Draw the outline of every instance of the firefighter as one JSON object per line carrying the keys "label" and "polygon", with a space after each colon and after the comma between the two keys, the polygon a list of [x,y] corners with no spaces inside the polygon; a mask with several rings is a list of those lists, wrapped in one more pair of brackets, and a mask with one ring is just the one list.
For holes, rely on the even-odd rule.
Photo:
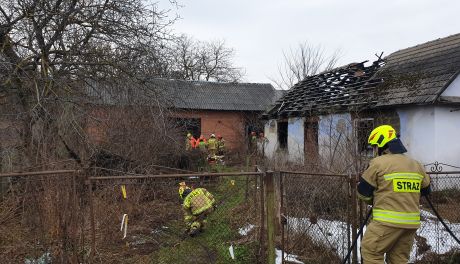
{"label": "firefighter", "polygon": [[370,162],[369,166],[363,174],[358,185],[358,194],[361,199],[368,203],[373,205],[372,219],[363,237],[361,251],[364,264],[383,264],[385,257],[386,263],[397,264],[407,263],[417,229],[420,227],[420,211],[419,204],[420,196],[430,194],[430,179],[420,163],[404,154],[407,150],[397,136],[394,128],[389,125],[383,125],[374,129],[370,134],[368,142],[374,149],[375,157]]}
{"label": "firefighter", "polygon": [[217,153],[219,156],[223,156],[225,151],[225,141],[220,134],[219,136],[218,134],[217,139]]}
{"label": "firefighter", "polygon": [[191,133],[189,133],[187,134],[186,143],[186,150],[189,151],[195,148],[196,146],[197,141],[196,140]]}
{"label": "firefighter", "polygon": [[214,210],[216,203],[213,195],[204,188],[200,188],[192,189],[185,184],[185,182],[181,182],[179,185],[179,196],[181,200],[184,213],[184,220],[186,225],[187,231],[190,236],[194,236],[203,231],[207,222],[206,217]]}
{"label": "firefighter", "polygon": [[209,156],[212,157],[214,157],[216,155],[218,146],[217,140],[215,136],[215,134],[211,134],[210,137],[207,142],[207,147],[209,152]]}
{"label": "firefighter", "polygon": [[200,135],[200,136],[196,144],[196,147],[200,149],[202,152],[206,152],[207,146],[207,142],[203,135]]}

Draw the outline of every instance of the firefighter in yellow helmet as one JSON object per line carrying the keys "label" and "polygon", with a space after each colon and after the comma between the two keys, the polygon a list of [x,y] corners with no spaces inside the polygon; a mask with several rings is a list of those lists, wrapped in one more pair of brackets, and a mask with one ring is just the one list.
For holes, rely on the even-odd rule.
{"label": "firefighter in yellow helmet", "polygon": [[210,157],[214,157],[216,155],[218,146],[218,142],[215,136],[215,134],[211,134],[209,139],[208,139],[207,143],[209,154]]}
{"label": "firefighter in yellow helmet", "polygon": [[195,148],[196,148],[196,146],[197,140],[195,139],[191,133],[188,133],[186,137],[186,151],[189,151]]}
{"label": "firefighter in yellow helmet", "polygon": [[420,163],[404,154],[407,150],[397,136],[394,128],[389,125],[382,125],[372,130],[367,142],[374,147],[376,157],[370,161],[369,166],[362,176],[358,185],[358,194],[361,199],[368,203],[373,205],[372,219],[363,237],[361,249],[364,264],[383,264],[385,259],[388,264],[407,264],[416,232],[420,225],[420,214],[419,201],[421,195],[428,195],[430,191],[430,179]]}
{"label": "firefighter in yellow helmet", "polygon": [[216,204],[213,195],[204,188],[200,188],[192,189],[187,186],[184,181],[179,184],[179,196],[181,200],[184,213],[184,219],[187,229],[189,235],[194,236],[204,229],[207,222],[206,218],[214,209]]}

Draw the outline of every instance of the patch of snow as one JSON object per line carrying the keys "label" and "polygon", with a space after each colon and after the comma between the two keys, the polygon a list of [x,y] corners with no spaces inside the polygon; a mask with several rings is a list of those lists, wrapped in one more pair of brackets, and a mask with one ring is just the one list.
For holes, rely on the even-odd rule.
{"label": "patch of snow", "polygon": [[289,228],[292,228],[294,232],[304,233],[309,235],[313,241],[319,244],[322,244],[334,250],[342,259],[346,255],[348,250],[347,245],[347,223],[345,222],[321,219],[317,219],[315,224],[311,223],[309,218],[298,218],[288,217],[287,221]]}
{"label": "patch of snow", "polygon": [[[293,263],[305,264],[304,263],[298,260],[297,261],[297,256],[292,254],[285,253],[284,256],[284,260]],[[275,249],[276,251],[276,259],[275,263],[278,264],[282,264],[282,251],[277,249]]]}
{"label": "patch of snow", "polygon": [[[347,244],[347,222],[317,219],[313,225],[309,218],[303,218],[287,217],[289,231],[306,234],[315,242],[330,248],[336,252],[341,258],[345,257],[348,251]],[[410,261],[421,260],[425,253],[432,252],[439,254],[443,254],[454,249],[459,249],[460,247],[457,243],[444,228],[441,223],[437,220],[436,216],[425,210],[421,210],[421,226],[416,234],[426,239],[426,243],[430,246],[429,250],[420,254],[417,254],[418,247],[415,241],[410,255]],[[460,223],[451,223],[444,220],[454,234],[460,234]],[[361,247],[359,238],[357,245],[358,249]],[[358,259],[360,259],[360,250],[358,250]],[[367,231],[365,226],[363,234]]]}
{"label": "patch of snow", "polygon": [[240,228],[239,227],[238,233],[243,236],[246,236],[254,227],[254,225],[250,224],[246,224],[246,225]]}
{"label": "patch of snow", "polygon": [[[458,244],[450,235],[445,229],[441,222],[437,220],[436,216],[427,211],[421,209],[421,215],[423,220],[421,222],[421,227],[417,231],[417,235],[425,238],[427,244],[431,247],[428,251],[423,253],[434,252],[437,254],[443,254],[448,252],[454,249],[460,248]],[[451,230],[457,237],[460,233],[460,223],[451,223],[444,219],[444,221]],[[411,252],[411,260],[420,260],[423,256],[423,254],[417,255],[417,247],[415,242]]]}
{"label": "patch of snow", "polygon": [[40,258],[36,259],[25,259],[25,264],[50,264],[51,262],[51,254],[49,252],[45,252]]}

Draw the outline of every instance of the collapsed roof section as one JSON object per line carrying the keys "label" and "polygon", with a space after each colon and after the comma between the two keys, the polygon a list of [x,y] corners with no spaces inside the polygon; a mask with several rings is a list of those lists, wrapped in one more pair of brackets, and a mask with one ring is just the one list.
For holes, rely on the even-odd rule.
{"label": "collapsed roof section", "polygon": [[291,88],[286,95],[276,102],[275,106],[267,112],[268,117],[278,117],[305,116],[347,111],[351,109],[360,109],[364,107],[368,107],[369,104],[376,103],[372,96],[373,90],[382,82],[382,78],[373,78],[383,64],[383,60],[379,59],[369,66],[365,66],[366,61],[359,63],[354,63],[341,67],[316,75],[308,77]]}
{"label": "collapsed roof section", "polygon": [[308,116],[334,113],[360,111],[360,110],[412,105],[443,104],[460,105],[460,99],[442,96],[443,92],[460,73],[460,33],[431,41],[395,52],[381,60],[380,58],[367,67],[362,63],[354,63],[323,73],[308,77],[291,88],[282,98],[277,101],[275,106],[267,112],[268,118],[275,118]]}

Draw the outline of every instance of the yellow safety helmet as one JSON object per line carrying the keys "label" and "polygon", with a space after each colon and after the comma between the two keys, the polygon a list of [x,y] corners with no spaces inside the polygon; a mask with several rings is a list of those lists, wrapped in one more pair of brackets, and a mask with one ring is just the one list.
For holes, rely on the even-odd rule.
{"label": "yellow safety helmet", "polygon": [[189,132],[187,135],[187,138],[191,138],[192,136],[191,132],[190,134]]}
{"label": "yellow safety helmet", "polygon": [[186,198],[182,196],[184,196],[184,191],[187,195],[188,192],[186,192],[187,188],[189,190],[191,190],[190,187],[187,186],[185,182],[180,182],[179,185],[179,191],[178,189],[179,197],[182,199]]}
{"label": "yellow safety helmet", "polygon": [[396,138],[396,131],[392,126],[388,125],[381,125],[373,130],[370,134],[368,139],[368,143],[371,145],[376,145],[380,148],[386,145],[387,143]]}

